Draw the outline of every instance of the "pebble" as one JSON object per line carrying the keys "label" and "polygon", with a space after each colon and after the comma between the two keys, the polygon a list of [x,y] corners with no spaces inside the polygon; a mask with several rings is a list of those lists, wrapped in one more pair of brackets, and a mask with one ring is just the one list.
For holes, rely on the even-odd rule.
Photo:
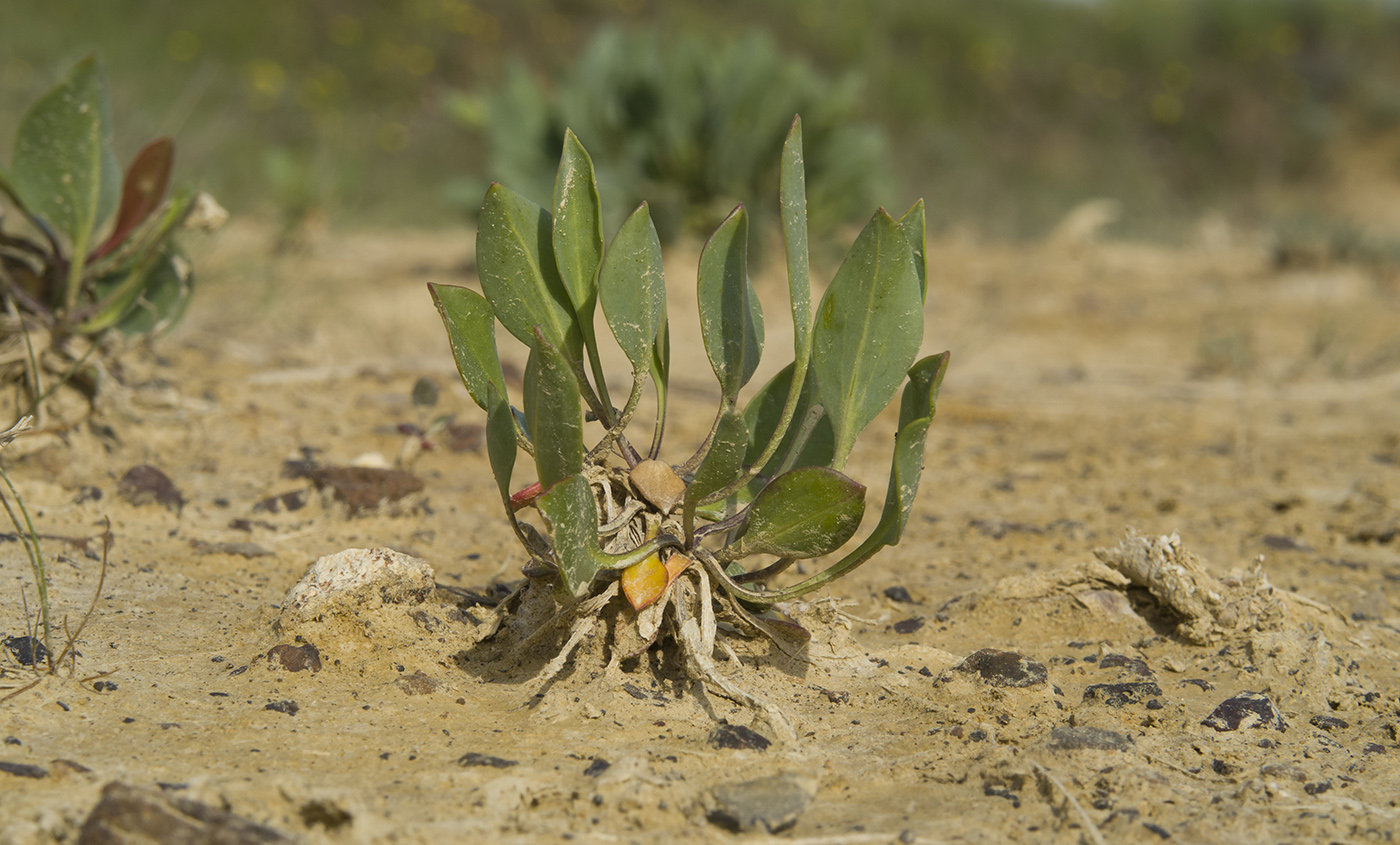
{"label": "pebble", "polygon": [[273,647],[267,652],[267,658],[270,663],[280,666],[290,672],[297,672],[309,669],[312,673],[319,672],[322,668],[319,650],[313,645],[309,643],[301,646],[286,644],[280,644]]}
{"label": "pebble", "polygon": [[1341,718],[1327,715],[1315,715],[1309,719],[1309,724],[1330,732],[1350,728],[1349,722]]}
{"label": "pebble", "polygon": [[1061,750],[1094,750],[1127,751],[1132,745],[1127,736],[1121,733],[1105,729],[1085,726],[1059,726],[1052,730],[1048,744],[1049,748]]}
{"label": "pebble", "polygon": [[1145,699],[1163,695],[1161,688],[1155,682],[1144,681],[1107,684],[1095,684],[1086,688],[1083,697],[1084,702],[1099,702],[1119,709],[1125,705],[1142,703]]}
{"label": "pebble", "polygon": [[713,788],[712,794],[714,805],[707,815],[708,820],[733,832],[756,832],[776,834],[793,826],[815,797],[818,780],[810,776],[791,773],[783,773],[743,782],[727,784]]}
{"label": "pebble", "polygon": [[139,506],[151,503],[157,503],[178,514],[185,503],[185,499],[173,482],[163,471],[151,465],[138,465],[128,470],[118,484],[118,493],[132,505]]}
{"label": "pebble", "polygon": [[279,624],[285,627],[312,620],[324,614],[362,612],[389,603],[418,604],[431,595],[435,588],[435,573],[426,562],[390,549],[349,549],[321,558],[309,567],[305,575],[284,597]]}
{"label": "pebble", "polygon": [[1019,688],[1034,686],[1046,683],[1047,670],[1044,664],[1018,653],[991,649],[982,649],[970,655],[954,668],[958,671],[977,675],[985,682],[993,686]]}
{"label": "pebble", "polygon": [[469,752],[459,757],[456,763],[463,767],[490,767],[503,769],[517,765],[518,761],[506,759],[476,752]]}
{"label": "pebble", "polygon": [[1265,694],[1245,691],[1220,703],[1215,709],[1201,724],[1212,728],[1219,732],[1234,731],[1244,728],[1253,729],[1273,728],[1281,733],[1288,727],[1274,704]]}
{"label": "pebble", "polygon": [[709,744],[717,748],[764,751],[772,744],[769,739],[747,727],[739,725],[722,724],[709,735]]}
{"label": "pebble", "polygon": [[279,831],[194,800],[145,791],[114,781],[103,787],[101,799],[84,821],[78,841],[82,843],[103,843],[109,845],[143,845],[150,842],[181,843],[207,842],[222,845],[277,845],[296,841]]}
{"label": "pebble", "polygon": [[13,776],[40,779],[47,777],[49,771],[39,766],[30,764],[18,763],[6,761],[0,761],[0,771]]}

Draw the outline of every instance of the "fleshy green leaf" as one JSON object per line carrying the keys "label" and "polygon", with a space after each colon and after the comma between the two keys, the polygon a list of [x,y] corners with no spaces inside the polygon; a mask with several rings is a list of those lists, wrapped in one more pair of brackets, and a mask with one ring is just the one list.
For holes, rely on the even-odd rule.
{"label": "fleshy green leaf", "polygon": [[807,209],[801,125],[800,117],[795,117],[782,151],[780,189],[780,205],[791,306],[794,324],[794,344],[797,361],[805,362],[810,353],[811,307]]}
{"label": "fleshy green leaf", "polygon": [[169,137],[162,137],[150,142],[139,151],[129,167],[122,185],[121,199],[112,233],[105,242],[92,252],[93,258],[99,258],[109,253],[119,245],[159,207],[167,192],[174,159],[174,143]]}
{"label": "fleshy green leaf", "polygon": [[[142,336],[155,334],[169,329],[179,322],[188,304],[193,286],[193,273],[188,260],[169,248],[161,250],[136,291],[138,295],[127,306],[115,324],[116,329],[129,336]],[[101,297],[108,289],[100,282],[95,287],[96,294]]]}
{"label": "fleshy green leaf", "polygon": [[829,553],[844,544],[858,528],[865,509],[865,487],[836,471],[821,467],[806,467],[793,470],[772,480],[755,499],[750,507],[745,531],[737,544],[722,551],[719,559],[733,559],[755,554],[767,554],[785,558],[810,558]]}
{"label": "fleshy green leaf", "polygon": [[647,205],[643,202],[628,218],[614,238],[604,258],[599,276],[599,295],[605,316],[616,340],[632,366],[634,379],[643,378],[650,368],[659,330],[666,317],[666,303],[662,253],[658,236],[650,218]]}
{"label": "fleshy green leaf", "polygon": [[921,297],[925,302],[927,297],[927,259],[926,218],[924,201],[920,198],[897,223],[909,243],[920,284]]}
{"label": "fleshy green leaf", "polygon": [[559,350],[538,333],[527,364],[524,377],[524,412],[527,429],[534,444],[536,464],[540,482],[546,487],[581,471],[583,463],[582,409],[578,383],[570,366]]}
{"label": "fleshy green leaf", "polygon": [[493,389],[501,397],[508,396],[495,342],[495,315],[490,303],[481,295],[465,287],[430,283],[428,287],[444,324],[460,376],[473,399],[484,410],[492,410],[488,397],[489,389]]}
{"label": "fleshy green leaf", "polygon": [[706,351],[726,401],[731,405],[758,365],[763,345],[763,324],[761,308],[747,273],[748,216],[741,204],[718,227],[702,250],[699,267],[697,292],[702,334]]}
{"label": "fleshy green leaf", "polygon": [[175,261],[168,246],[168,239],[177,226],[185,219],[191,206],[192,196],[183,193],[168,204],[160,220],[143,228],[137,238],[139,242],[132,257],[115,268],[96,286],[97,301],[79,315],[82,320],[74,329],[77,333],[92,334],[116,325],[127,317],[157,281],[154,271],[163,260]]}
{"label": "fleshy green leaf", "polygon": [[923,323],[920,286],[908,240],[894,220],[881,209],[861,232],[829,287],[819,306],[813,334],[813,367],[817,396],[830,418],[835,438],[834,468],[842,468],[859,433],[889,404],[915,357],[921,342]]}
{"label": "fleshy green leaf", "polygon": [[486,384],[486,400],[487,420],[485,435],[488,457],[502,500],[508,514],[512,512],[510,501],[511,495],[510,485],[518,448],[515,421],[505,393],[498,390],[489,380]]}
{"label": "fleshy green leaf", "polygon": [[[789,395],[794,365],[790,364],[781,370],[752,397],[745,409],[745,418],[749,431],[749,440],[744,463],[752,464],[762,457],[762,451],[778,433],[777,428],[782,421],[784,405]],[[800,393],[788,426],[782,433],[779,447],[761,471],[762,475],[771,476],[785,462],[811,405],[811,378],[810,373]],[[834,455],[834,438],[829,417],[823,415],[809,436],[800,453],[792,461],[791,466],[830,466]]]}
{"label": "fleshy green leaf", "polygon": [[552,218],[549,212],[499,184],[493,184],[488,190],[479,219],[476,256],[482,288],[497,317],[510,333],[527,345],[534,346],[534,330],[537,325],[549,343],[577,359],[581,355],[582,339],[569,294],[558,274],[552,243]]}
{"label": "fleshy green leaf", "polygon": [[569,596],[579,596],[592,581],[600,566],[600,551],[598,543],[598,516],[593,492],[587,481],[580,475],[572,475],[557,482],[536,500],[536,505],[548,524],[552,536],[555,556],[562,580],[563,589]]}
{"label": "fleshy green leaf", "polygon": [[603,255],[603,237],[601,225],[601,210],[592,160],[572,130],[566,130],[561,159],[555,182],[552,242],[559,274],[581,323],[590,323],[596,296],[595,278]]}
{"label": "fleshy green leaf", "polygon": [[685,501],[684,524],[688,533],[691,529],[696,505],[712,493],[721,490],[739,477],[743,470],[745,449],[748,441],[748,428],[744,418],[737,410],[728,409],[718,418],[709,450],[697,468],[686,492]]}
{"label": "fleshy green leaf", "polygon": [[96,58],[91,56],[75,65],[66,79],[36,102],[21,121],[16,141],[10,179],[26,208],[68,236],[76,253],[85,254],[95,228],[110,215],[117,200],[121,176],[112,145],[112,126],[106,78]]}

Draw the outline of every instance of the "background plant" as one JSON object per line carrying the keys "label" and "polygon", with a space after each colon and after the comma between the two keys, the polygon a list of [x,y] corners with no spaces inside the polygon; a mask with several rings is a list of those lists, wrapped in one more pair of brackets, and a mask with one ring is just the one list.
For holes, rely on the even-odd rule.
{"label": "background plant", "polygon": [[[451,101],[457,119],[486,134],[489,150],[485,173],[532,198],[549,198],[567,127],[600,152],[594,161],[600,188],[624,209],[646,200],[663,245],[682,233],[707,233],[739,199],[775,192],[784,126],[789,115],[800,112],[814,153],[807,160],[809,219],[818,235],[864,215],[888,186],[888,152],[881,129],[862,118],[863,83],[854,73],[832,81],[804,60],[782,52],[771,38],[758,32],[727,38],[608,27],[597,32],[569,72],[548,84],[519,62],[512,65],[502,85],[479,96],[459,95]],[[609,231],[622,223],[620,212],[604,221]]]}
{"label": "background plant", "polygon": [[[604,250],[602,215],[592,161],[574,133],[566,132],[550,211],[499,184],[491,185],[481,212],[477,256],[483,295],[462,286],[430,285],[465,385],[487,415],[487,450],[507,517],[531,559],[534,575],[553,581],[568,604],[603,589],[605,572],[620,573],[623,592],[638,611],[658,601],[693,562],[718,581],[736,613],[803,595],[849,572],[884,547],[898,542],[918,488],[926,437],[948,353],[914,361],[921,343],[927,279],[922,203],[897,220],[880,210],[860,233],[812,317],[801,123],[795,120],[782,150],[780,204],[794,326],[794,360],[741,408],[739,393],[755,372],[763,346],[763,317],[747,273],[748,213],[741,204],[721,223],[701,252],[697,293],[704,346],[722,394],[709,436],[676,466],[662,460],[670,355],[660,241],[645,202],[636,208]],[[862,543],[816,576],[781,590],[761,587],[791,562],[833,553],[853,537],[865,511],[865,487],[842,473],[858,435],[889,402],[905,384],[888,491],[879,523]],[[631,364],[631,389],[619,410],[609,396],[598,353],[594,314],[600,304],[608,328]],[[495,341],[496,321],[530,349],[520,410],[510,405]],[[648,381],[654,386],[658,409],[648,446],[632,444],[628,429]],[[538,482],[512,493],[516,457],[520,449],[533,456]],[[528,506],[543,516],[544,532],[520,517]],[[585,409],[600,428],[595,439],[585,440]]]}
{"label": "background plant", "polygon": [[0,362],[27,377],[31,411],[45,398],[45,369],[57,374],[56,385],[68,379],[101,337],[113,328],[127,334],[148,336],[171,327],[182,316],[194,282],[190,265],[174,241],[174,235],[198,211],[206,218],[219,215],[212,201],[185,191],[166,198],[174,159],[174,141],[161,137],[143,146],[122,176],[113,148],[111,110],[105,77],[95,56],[77,63],[65,79],[32,105],[20,123],[10,172],[0,174],[0,193],[10,206],[0,219],[0,293],[7,313],[0,323]]}

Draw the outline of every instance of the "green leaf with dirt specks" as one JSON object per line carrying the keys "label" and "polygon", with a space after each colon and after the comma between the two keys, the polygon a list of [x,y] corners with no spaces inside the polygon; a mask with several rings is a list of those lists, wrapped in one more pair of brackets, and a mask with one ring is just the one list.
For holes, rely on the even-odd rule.
{"label": "green leaf with dirt specks", "polygon": [[552,242],[559,274],[581,323],[590,323],[596,296],[595,278],[603,255],[603,237],[601,225],[601,206],[595,180],[592,160],[572,130],[566,130],[562,154],[554,189],[554,206]]}
{"label": "green leaf with dirt specks", "polygon": [[606,253],[599,276],[599,296],[606,319],[620,348],[631,363],[634,379],[642,379],[649,371],[658,334],[666,316],[666,295],[661,246],[646,203],[642,203],[628,218],[615,236]]}
{"label": "green leaf with dirt specks", "polygon": [[697,292],[703,341],[726,402],[732,405],[758,365],[763,345],[763,322],[761,308],[747,273],[748,215],[741,204],[721,223],[703,248],[700,259]]}
{"label": "green leaf with dirt specks", "polygon": [[837,471],[824,467],[802,467],[773,479],[754,500],[750,506],[745,529],[737,544],[720,551],[719,558],[723,561],[759,554],[798,559],[816,557],[833,551],[849,540],[859,526],[865,507],[865,487]]}
{"label": "green leaf with dirt specks", "polygon": [[503,326],[520,341],[533,347],[536,325],[550,344],[576,359],[581,355],[582,339],[571,300],[557,269],[552,242],[552,218],[549,212],[499,184],[493,184],[488,190],[479,220],[476,256],[482,289]]}
{"label": "green leaf with dirt specks", "polygon": [[537,330],[534,346],[527,363],[524,378],[524,413],[527,429],[534,444],[536,464],[540,483],[547,487],[582,470],[584,453],[581,396],[578,383],[564,355]]}
{"label": "green leaf with dirt specks", "polygon": [[928,284],[927,275],[926,217],[924,202],[920,198],[898,222],[899,226],[910,246],[915,267],[920,283],[921,298],[926,301]]}
{"label": "green leaf with dirt specks", "polygon": [[489,389],[493,389],[501,397],[505,397],[507,392],[495,342],[495,313],[485,297],[465,287],[431,283],[428,287],[445,326],[458,371],[469,393],[478,406],[489,412],[491,408],[488,397]]}
{"label": "green leaf with dirt specks", "polygon": [[507,513],[511,514],[511,481],[518,450],[516,423],[505,393],[497,389],[494,383],[486,381],[486,400],[487,422],[485,430],[485,437],[489,462]]}
{"label": "green leaf with dirt specks", "polygon": [[813,333],[813,369],[817,396],[831,420],[835,438],[834,468],[842,469],[860,432],[889,404],[917,353],[923,336],[922,295],[907,236],[887,213],[880,209],[857,238],[819,305]]}

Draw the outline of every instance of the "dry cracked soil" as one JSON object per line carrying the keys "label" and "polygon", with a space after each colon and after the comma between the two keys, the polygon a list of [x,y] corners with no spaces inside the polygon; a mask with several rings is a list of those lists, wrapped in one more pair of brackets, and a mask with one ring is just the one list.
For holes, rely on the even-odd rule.
{"label": "dry cracked soil", "polygon": [[[425,281],[474,285],[469,232],[327,234],[298,254],[271,256],[269,232],[250,224],[223,231],[196,254],[203,285],[184,324],[152,349],[128,354],[89,417],[75,396],[60,397],[47,420],[4,450],[6,466],[44,538],[57,627],[75,628],[97,588],[106,522],[113,538],[104,583],[71,657],[50,677],[23,665],[25,614],[36,607],[28,560],[14,536],[0,537],[0,842],[728,842],[1394,842],[1400,823],[1400,276],[1392,266],[1287,258],[1244,236],[1179,247],[1116,243],[991,245],[953,236],[932,241],[925,353],[953,350],[918,501],[903,542],[792,611],[814,634],[796,658],[748,641],[715,656],[719,671],[784,714],[792,736],[676,670],[673,647],[606,669],[580,661],[543,686],[511,667],[483,665],[476,634],[526,562],[505,522],[480,442],[481,416],[459,383]],[[279,623],[285,594],[319,557],[355,548],[392,550],[427,562],[435,587],[300,626]],[[680,450],[704,435],[715,394],[694,325],[694,249],[668,254],[676,368],[671,442]],[[887,411],[867,433],[848,467],[880,507],[894,417]],[[783,357],[784,284],[768,272],[756,279],[771,324],[760,384]]]}

